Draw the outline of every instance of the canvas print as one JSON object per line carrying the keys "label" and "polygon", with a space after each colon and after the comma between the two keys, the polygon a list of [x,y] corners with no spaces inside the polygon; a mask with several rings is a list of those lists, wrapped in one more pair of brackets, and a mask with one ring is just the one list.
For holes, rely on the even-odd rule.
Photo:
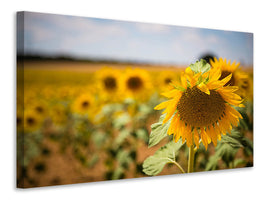
{"label": "canvas print", "polygon": [[26,188],[114,180],[188,173],[249,167],[253,167],[253,33],[208,29],[94,18],[30,12],[17,12],[17,19],[17,153],[17,188]]}

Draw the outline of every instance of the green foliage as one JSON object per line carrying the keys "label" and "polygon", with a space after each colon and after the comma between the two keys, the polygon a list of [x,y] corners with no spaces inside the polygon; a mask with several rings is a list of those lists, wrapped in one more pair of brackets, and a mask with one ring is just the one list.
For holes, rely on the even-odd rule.
{"label": "green foliage", "polygon": [[223,135],[221,141],[219,141],[217,146],[215,150],[216,150],[215,154],[209,158],[209,160],[206,166],[206,170],[214,170],[218,167],[218,162],[221,158],[226,165],[226,166],[231,168],[236,167],[236,166],[245,162],[243,159],[235,159],[237,151],[241,148],[245,149],[250,152],[252,153],[253,152],[253,148],[252,143],[250,143],[248,139],[244,137],[244,135],[240,132],[236,130],[232,130],[231,134]]}
{"label": "green foliage", "polygon": [[144,161],[143,166],[143,171],[145,174],[153,176],[156,175],[161,172],[164,167],[167,163],[175,163],[176,152],[184,145],[180,139],[177,144],[173,141],[170,142],[164,146],[157,150],[153,156],[150,156]]}
{"label": "green foliage", "polygon": [[129,114],[128,113],[124,113],[118,116],[118,117],[113,120],[113,124],[114,128],[119,129],[121,128],[127,124],[131,121],[131,118]]}
{"label": "green foliage", "polygon": [[197,61],[193,64],[190,64],[189,66],[193,72],[194,71],[196,73],[202,72],[203,73],[204,73],[210,70],[210,66],[211,68],[210,64],[209,64],[203,59],[199,60],[201,61]]}
{"label": "green foliage", "polygon": [[114,143],[116,147],[122,144],[126,138],[130,136],[131,133],[129,129],[122,129],[119,134],[116,138],[114,142]]}
{"label": "green foliage", "polygon": [[139,130],[135,130],[137,131],[135,132],[138,139],[140,139],[146,142],[147,142],[149,138],[148,137],[148,132],[144,129],[137,129]]}
{"label": "green foliage", "polygon": [[167,131],[170,125],[170,120],[164,124],[163,123],[163,119],[165,118],[166,114],[160,116],[159,122],[155,123],[151,125],[151,133],[149,137],[149,142],[148,146],[151,147],[157,144],[164,138],[167,136]]}
{"label": "green foliage", "polygon": [[41,154],[41,144],[43,137],[41,133],[39,132],[33,132],[35,133],[31,133],[19,134],[17,136],[17,156],[19,164],[24,167],[28,166],[29,163],[36,157]]}

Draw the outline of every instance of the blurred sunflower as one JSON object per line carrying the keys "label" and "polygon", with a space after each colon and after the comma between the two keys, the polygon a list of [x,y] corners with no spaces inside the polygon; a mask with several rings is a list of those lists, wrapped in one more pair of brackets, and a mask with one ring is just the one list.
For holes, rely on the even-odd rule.
{"label": "blurred sunflower", "polygon": [[55,125],[63,125],[67,122],[68,118],[67,110],[66,106],[62,104],[57,102],[58,103],[53,104],[50,108],[49,113],[50,118],[51,116],[52,121],[54,124]]}
{"label": "blurred sunflower", "polygon": [[222,72],[220,77],[219,80],[221,80],[226,77],[230,74],[232,74],[232,78],[225,84],[228,85],[233,86],[237,86],[240,88],[237,90],[237,94],[238,94],[244,98],[246,95],[246,89],[245,89],[241,86],[246,84],[244,83],[249,81],[249,79],[248,74],[243,71],[239,68],[238,68],[240,65],[240,63],[236,63],[235,60],[232,64],[230,60],[229,59],[228,63],[226,59],[219,58],[219,61],[215,56],[214,59],[210,59],[211,66],[214,68],[220,68]]}
{"label": "blurred sunflower", "polygon": [[145,70],[137,68],[133,69],[131,68],[127,68],[125,72],[123,77],[120,79],[122,87],[122,93],[126,98],[129,97],[135,99],[142,100],[146,100],[150,95],[152,87],[153,87],[151,79],[149,73]]}
{"label": "blurred sunflower", "polygon": [[114,101],[119,100],[120,96],[118,92],[119,92],[121,86],[119,80],[121,76],[121,72],[119,70],[108,67],[103,67],[105,68],[101,68],[98,72],[97,70],[96,75],[98,86],[100,93],[100,98],[105,101]]}
{"label": "blurred sunflower", "polygon": [[159,72],[159,74],[158,74],[156,82],[157,82],[157,87],[159,90],[161,92],[167,89],[173,89],[173,88],[170,83],[174,81],[177,81],[179,76],[180,75],[176,72],[174,71],[161,71],[163,72]]}
{"label": "blurred sunflower", "polygon": [[23,120],[24,122],[23,115],[23,109],[21,107],[17,107],[17,110],[16,115],[17,113],[16,118],[17,133],[18,132],[24,131],[23,130]]}
{"label": "blurred sunflower", "polygon": [[47,102],[44,101],[40,99],[37,99],[30,105],[27,106],[30,107],[38,116],[39,114],[39,117],[43,119],[47,117],[48,115],[48,109]]}
{"label": "blurred sunflower", "polygon": [[75,87],[74,87],[71,85],[67,85],[63,86],[56,88],[56,97],[57,99],[66,100],[70,100],[73,96],[75,93]]}
{"label": "blurred sunflower", "polygon": [[24,115],[24,131],[27,132],[32,132],[37,130],[41,127],[42,121],[41,117],[33,110],[31,109],[27,110],[25,110]]}
{"label": "blurred sunflower", "polygon": [[91,119],[92,119],[95,111],[94,100],[93,96],[87,93],[88,94],[83,94],[79,96],[76,98],[71,106],[71,108],[72,112],[78,114],[82,115],[86,115]]}
{"label": "blurred sunflower", "polygon": [[239,87],[240,87],[240,96],[246,100],[251,101],[253,101],[253,75],[251,74],[249,74],[248,78],[245,80],[243,80]]}
{"label": "blurred sunflower", "polygon": [[207,69],[204,71],[198,71],[190,65],[181,76],[181,85],[174,85],[175,89],[161,94],[171,100],[163,102],[155,107],[154,109],[159,110],[166,108],[163,113],[167,113],[162,123],[165,123],[171,119],[170,126],[168,130],[168,135],[173,134],[176,143],[182,136],[183,143],[185,140],[189,148],[194,142],[198,149],[201,140],[206,149],[211,141],[213,142],[216,147],[217,141],[221,139],[221,134],[226,134],[226,132],[230,132],[233,126],[238,126],[239,118],[243,117],[231,106],[237,106],[242,107],[242,99],[238,95],[234,93],[239,88],[236,86],[231,86],[226,84],[232,79],[232,73],[220,80],[222,73],[220,68],[216,68],[210,69],[210,65],[203,60],[195,62],[195,65],[204,65]]}

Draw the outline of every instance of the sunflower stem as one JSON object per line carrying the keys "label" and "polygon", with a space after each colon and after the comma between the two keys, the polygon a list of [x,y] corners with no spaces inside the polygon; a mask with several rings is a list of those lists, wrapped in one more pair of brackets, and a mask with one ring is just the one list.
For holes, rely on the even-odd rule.
{"label": "sunflower stem", "polygon": [[189,173],[193,172],[194,168],[194,162],[195,152],[196,152],[194,148],[194,145],[192,145],[189,147],[189,151],[188,166],[188,173]]}
{"label": "sunflower stem", "polygon": [[184,169],[182,168],[180,164],[175,161],[171,162],[176,165],[180,170],[182,173],[185,173]]}

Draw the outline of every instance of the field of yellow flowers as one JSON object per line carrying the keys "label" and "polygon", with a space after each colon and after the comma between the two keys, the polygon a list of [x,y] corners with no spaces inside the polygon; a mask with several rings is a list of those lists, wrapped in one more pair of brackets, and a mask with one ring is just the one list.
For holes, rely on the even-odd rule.
{"label": "field of yellow flowers", "polygon": [[[159,175],[180,173],[178,168],[170,164],[161,169],[153,172],[145,170],[143,164],[144,160],[155,153],[159,147],[171,140],[171,135],[165,138],[155,146],[148,148],[151,131],[151,124],[158,122],[161,112],[153,109],[157,105],[166,100],[160,93],[173,89],[173,83],[181,83],[181,74],[186,67],[133,65],[107,64],[90,64],[75,62],[39,62],[26,62],[23,69],[17,68],[17,166],[17,183],[19,187],[33,187],[119,179],[128,178],[145,177],[149,175]],[[233,84],[239,87],[238,93],[244,100],[245,107],[239,110],[243,117],[236,130],[232,131],[231,137],[225,139],[215,147],[211,144],[207,149],[201,144],[196,155],[195,171],[202,171],[250,166],[253,164],[253,70],[240,68],[233,72]],[[188,151],[185,147],[181,147],[182,154],[176,157],[181,166],[186,168]]]}

